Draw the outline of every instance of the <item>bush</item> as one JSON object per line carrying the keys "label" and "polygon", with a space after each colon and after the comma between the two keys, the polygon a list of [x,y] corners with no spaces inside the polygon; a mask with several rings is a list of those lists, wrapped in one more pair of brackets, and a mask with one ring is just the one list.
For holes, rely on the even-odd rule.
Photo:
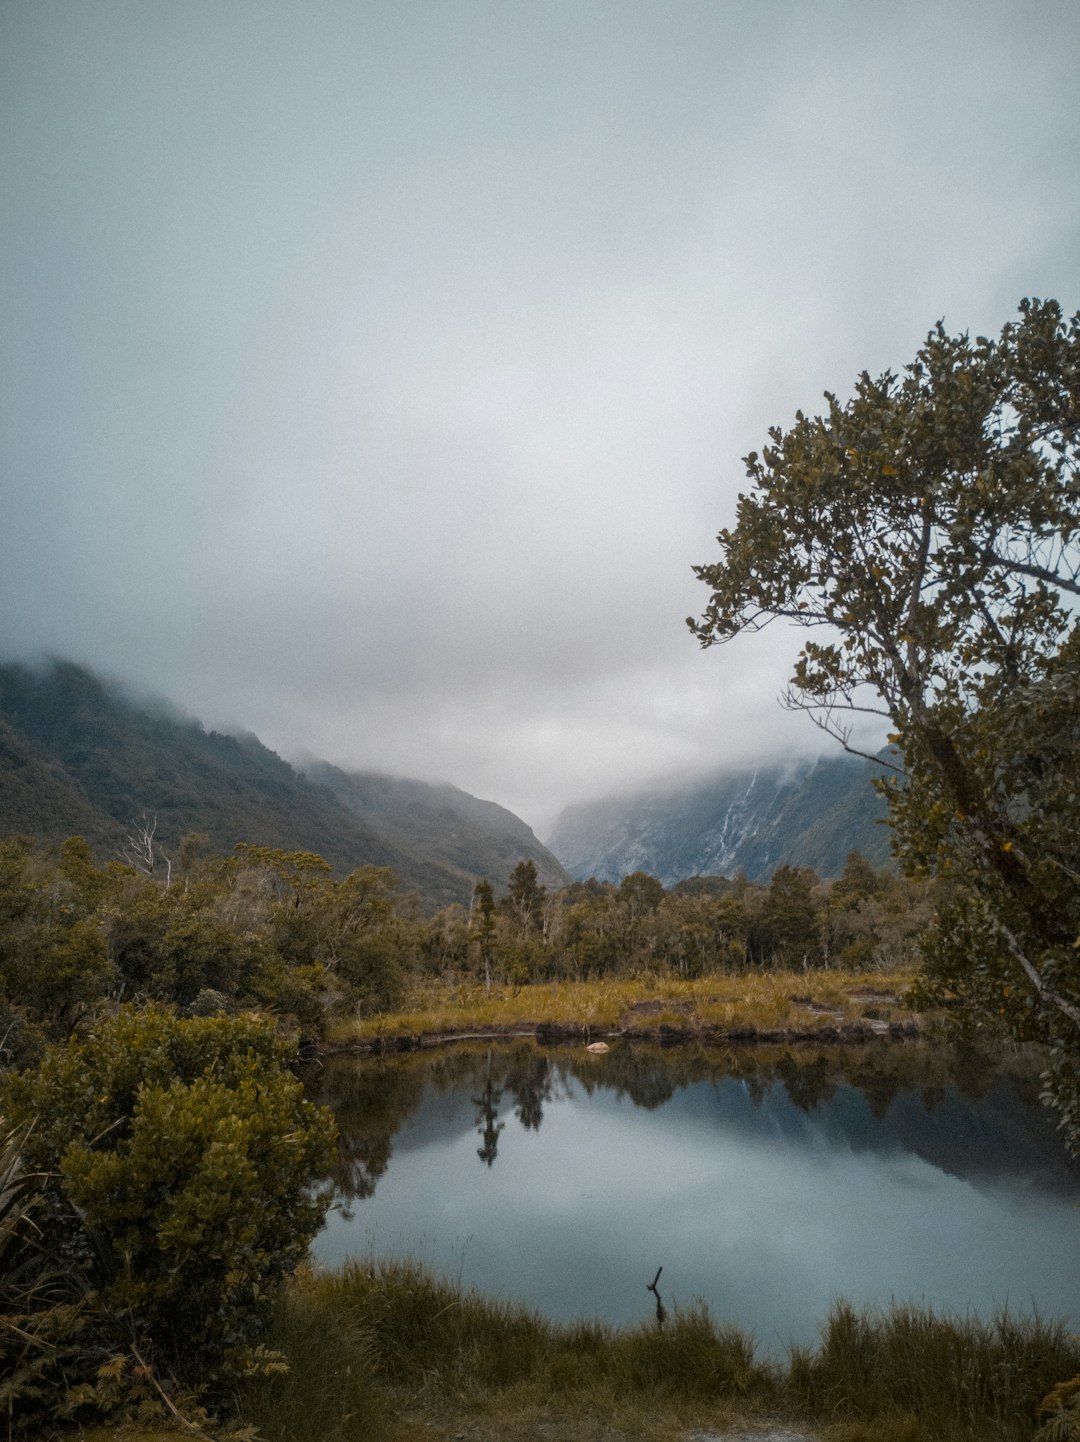
{"label": "bush", "polygon": [[86,1303],[76,1280],[56,1266],[41,1243],[38,1222],[44,1203],[45,1176],[26,1171],[22,1155],[27,1128],[11,1128],[0,1118],[0,1412],[10,1436],[16,1414],[25,1415],[37,1399],[59,1387],[79,1348],[79,1339],[87,1324]]}
{"label": "bush", "polygon": [[50,1173],[49,1198],[39,1224],[52,1249],[85,1275],[118,1334],[148,1347],[157,1361],[192,1384],[237,1366],[262,1332],[280,1283],[303,1255],[324,1214],[326,1198],[313,1193],[312,1182],[330,1168],[335,1127],[328,1113],[305,1101],[300,1084],[286,1069],[291,1049],[267,1020],[249,1016],[178,1019],[165,1011],[124,1009],[87,1039],[51,1049],[36,1072],[7,1081],[8,1104],[15,1123],[38,1119],[23,1148],[28,1165]]}

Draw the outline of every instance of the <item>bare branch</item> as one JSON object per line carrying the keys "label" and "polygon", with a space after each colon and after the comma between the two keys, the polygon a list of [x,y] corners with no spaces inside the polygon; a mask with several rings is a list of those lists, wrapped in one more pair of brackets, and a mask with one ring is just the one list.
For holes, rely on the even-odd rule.
{"label": "bare branch", "polygon": [[133,829],[127,833],[120,851],[121,858],[143,874],[152,878],[155,874],[158,858],[164,863],[166,868],[165,884],[166,890],[171,883],[172,860],[155,839],[158,822],[156,813],[152,815],[144,811],[139,819],[132,819],[130,824]]}

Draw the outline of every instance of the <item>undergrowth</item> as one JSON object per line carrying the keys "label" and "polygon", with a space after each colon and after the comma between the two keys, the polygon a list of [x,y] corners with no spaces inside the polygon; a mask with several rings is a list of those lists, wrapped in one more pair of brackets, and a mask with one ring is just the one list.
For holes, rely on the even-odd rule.
{"label": "undergrowth", "polygon": [[542,1432],[575,1417],[575,1435],[592,1435],[581,1419],[593,1418],[629,1437],[686,1437],[687,1429],[779,1415],[791,1418],[837,1442],[1029,1442],[1039,1424],[1039,1405],[1052,1389],[1080,1373],[1080,1340],[1055,1323],[1004,1313],[988,1322],[908,1308],[863,1312],[839,1302],[824,1323],[817,1349],[794,1348],[784,1364],[758,1361],[751,1336],[697,1307],[668,1316],[665,1325],[622,1330],[595,1323],[554,1324],[529,1311],[475,1295],[431,1275],[415,1263],[352,1263],[336,1273],[306,1269],[295,1278],[280,1306],[271,1345],[289,1354],[290,1372],[248,1383],[236,1396],[237,1411],[271,1442],[396,1442],[422,1423],[433,1436],[452,1435],[471,1418],[483,1418],[484,1436],[534,1435],[526,1417]]}

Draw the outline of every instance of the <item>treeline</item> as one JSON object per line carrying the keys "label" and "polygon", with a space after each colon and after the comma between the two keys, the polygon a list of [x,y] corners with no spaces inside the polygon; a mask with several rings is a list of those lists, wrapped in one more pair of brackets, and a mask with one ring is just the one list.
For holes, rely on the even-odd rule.
{"label": "treeline", "polygon": [[854,852],[839,880],[823,881],[811,871],[782,867],[767,885],[715,877],[694,878],[667,890],[649,874],[634,873],[617,886],[592,880],[549,891],[539,884],[532,860],[515,867],[507,893],[497,900],[488,882],[478,884],[471,907],[452,905],[427,918],[386,868],[365,867],[338,878],[316,854],[241,844],[230,857],[202,855],[197,838],[190,838],[165,872],[148,849],[144,864],[96,863],[87,843],[76,836],[52,853],[16,836],[0,843],[0,1059],[9,1066],[31,1064],[45,1044],[75,1033],[108,1003],[169,1003],[197,1016],[256,1009],[276,1014],[313,1036],[328,1016],[393,1008],[410,975],[483,978],[505,984],[657,974],[687,977],[746,968],[901,967],[913,962],[918,935],[931,914],[927,888],[875,869]]}
{"label": "treeline", "polygon": [[425,963],[437,973],[489,973],[505,983],[666,973],[685,978],[743,969],[902,968],[916,961],[918,937],[934,912],[927,886],[875,868],[853,851],[840,878],[829,882],[807,868],[780,867],[767,885],[715,876],[690,878],[667,890],[656,878],[639,870],[615,884],[591,880],[550,891],[538,884],[534,863],[522,862],[513,870],[507,895],[489,907],[486,883],[480,883],[470,912],[451,906],[430,920],[424,942]]}
{"label": "treeline", "polygon": [[112,862],[99,866],[83,838],[71,838],[53,853],[16,836],[0,843],[0,1063],[19,1066],[34,1062],[45,1044],[74,1034],[107,1003],[168,1003],[198,1017],[252,1009],[275,1014],[312,1035],[322,1018],[350,1006],[387,1007],[395,1000],[424,930],[414,901],[399,894],[391,871],[368,866],[336,879],[328,862],[314,854],[243,845],[230,857],[200,855],[198,838],[190,838],[166,873],[150,858],[145,867]]}

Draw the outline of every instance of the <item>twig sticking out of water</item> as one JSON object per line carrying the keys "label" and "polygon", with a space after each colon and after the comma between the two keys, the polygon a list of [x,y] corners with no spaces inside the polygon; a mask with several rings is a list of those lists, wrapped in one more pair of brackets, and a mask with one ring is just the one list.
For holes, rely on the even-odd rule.
{"label": "twig sticking out of water", "polygon": [[646,1289],[652,1292],[656,1299],[656,1319],[658,1327],[662,1328],[666,1317],[666,1312],[659,1293],[657,1289],[657,1284],[662,1271],[662,1266],[660,1266],[652,1282],[648,1284]]}

